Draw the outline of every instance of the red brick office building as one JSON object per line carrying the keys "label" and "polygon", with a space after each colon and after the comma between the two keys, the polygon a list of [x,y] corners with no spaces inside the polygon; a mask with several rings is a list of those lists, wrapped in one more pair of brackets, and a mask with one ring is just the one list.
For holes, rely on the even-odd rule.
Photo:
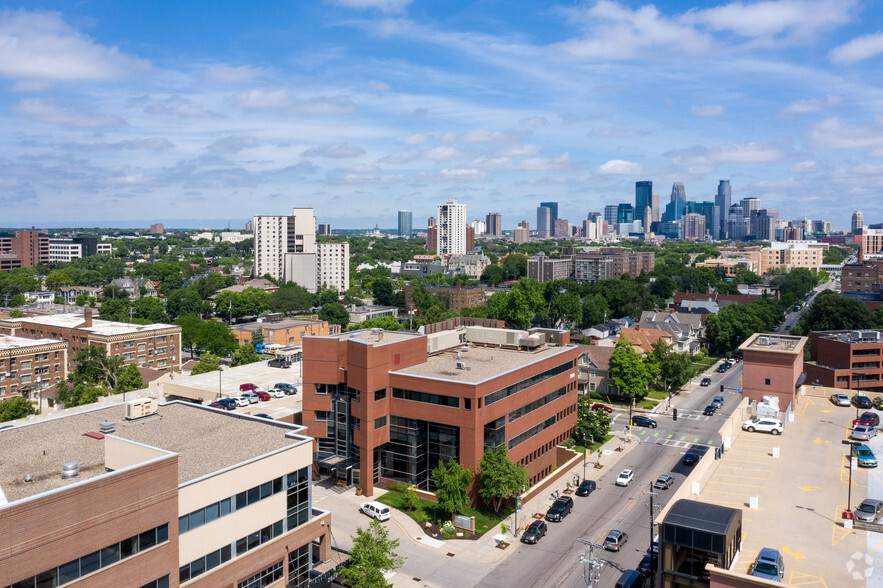
{"label": "red brick office building", "polygon": [[760,333],[752,335],[738,348],[743,354],[743,379],[742,384],[743,396],[760,403],[763,396],[778,396],[779,405],[783,411],[789,406],[794,407],[797,399],[796,391],[805,378],[804,371],[803,349],[808,339],[804,337]]}
{"label": "red brick office building", "polygon": [[304,338],[303,423],[317,440],[319,469],[349,484],[358,484],[369,497],[378,483],[415,483],[421,490],[434,491],[430,472],[439,462],[455,459],[475,473],[486,447],[506,446],[509,458],[526,466],[533,485],[561,465],[556,446],[571,436],[576,423],[578,348],[559,332],[520,331],[471,326],[428,334],[366,330],[325,337]]}
{"label": "red brick office building", "polygon": [[811,361],[806,363],[807,383],[827,387],[869,391],[883,392],[883,330],[844,331],[823,331],[811,333],[810,355]]}

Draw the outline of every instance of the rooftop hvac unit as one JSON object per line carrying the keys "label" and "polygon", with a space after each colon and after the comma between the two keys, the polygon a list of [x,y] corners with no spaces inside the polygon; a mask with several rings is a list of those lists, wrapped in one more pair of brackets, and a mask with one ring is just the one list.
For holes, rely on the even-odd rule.
{"label": "rooftop hvac unit", "polygon": [[153,398],[140,398],[126,402],[126,420],[134,420],[155,414],[157,412],[158,406],[157,400]]}
{"label": "rooftop hvac unit", "polygon": [[466,368],[466,364],[465,363],[461,361],[457,361],[456,364],[456,369],[463,370],[467,369]]}
{"label": "rooftop hvac unit", "polygon": [[104,435],[111,434],[115,432],[115,422],[108,420],[103,420],[99,425],[99,432]]}
{"label": "rooftop hvac unit", "polygon": [[761,336],[757,338],[757,343],[758,345],[769,346],[771,343],[770,338],[766,336]]}

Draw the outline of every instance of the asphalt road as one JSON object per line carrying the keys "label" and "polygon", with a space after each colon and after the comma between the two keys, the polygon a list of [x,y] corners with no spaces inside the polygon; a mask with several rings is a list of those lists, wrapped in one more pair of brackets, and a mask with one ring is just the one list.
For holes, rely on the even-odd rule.
{"label": "asphalt road", "polygon": [[[689,467],[681,464],[682,455],[688,451],[707,453],[702,459],[714,459],[714,446],[721,444],[717,431],[726,415],[730,414],[740,401],[741,363],[724,373],[713,372],[711,386],[703,387],[690,383],[687,388],[693,392],[675,397],[673,405],[678,408],[678,421],[673,421],[670,413],[653,417],[658,423],[658,429],[635,428],[632,433],[640,442],[616,466],[602,475],[598,481],[598,489],[588,497],[575,497],[574,511],[560,523],[549,523],[549,532],[538,544],[518,550],[518,557],[508,559],[481,580],[481,586],[508,588],[515,586],[585,587],[584,566],[580,561],[582,555],[590,556],[590,548],[579,540],[600,544],[609,530],[616,529],[626,532],[630,539],[618,553],[595,548],[593,557],[602,561],[599,586],[612,586],[624,569],[635,569],[649,546],[651,539],[650,484],[661,474],[673,475],[676,488],[689,472]],[[720,384],[725,385],[725,406],[716,416],[703,416],[702,411],[720,391]],[[627,468],[635,470],[635,478],[629,487],[616,487],[614,482],[620,471]],[[653,499],[656,512],[667,502],[670,491],[657,489]],[[629,416],[618,413],[613,427],[621,432]]]}

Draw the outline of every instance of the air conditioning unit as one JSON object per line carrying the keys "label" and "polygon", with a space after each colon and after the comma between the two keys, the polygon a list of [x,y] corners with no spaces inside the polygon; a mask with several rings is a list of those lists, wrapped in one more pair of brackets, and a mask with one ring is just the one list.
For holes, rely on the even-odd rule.
{"label": "air conditioning unit", "polygon": [[158,401],[154,398],[141,398],[132,400],[126,402],[126,420],[134,420],[155,414],[158,409]]}
{"label": "air conditioning unit", "polygon": [[769,346],[770,344],[770,338],[765,336],[761,336],[757,338],[757,344],[760,345]]}
{"label": "air conditioning unit", "polygon": [[463,362],[460,361],[456,362],[456,369],[463,370],[467,369],[466,368],[466,364]]}

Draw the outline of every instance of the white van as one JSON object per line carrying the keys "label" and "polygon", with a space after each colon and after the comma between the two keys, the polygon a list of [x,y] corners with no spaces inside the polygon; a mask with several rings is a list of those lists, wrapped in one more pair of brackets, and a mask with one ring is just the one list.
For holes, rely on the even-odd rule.
{"label": "white van", "polygon": [[390,507],[375,501],[362,503],[360,506],[360,512],[365,514],[382,522],[388,520],[390,517]]}

